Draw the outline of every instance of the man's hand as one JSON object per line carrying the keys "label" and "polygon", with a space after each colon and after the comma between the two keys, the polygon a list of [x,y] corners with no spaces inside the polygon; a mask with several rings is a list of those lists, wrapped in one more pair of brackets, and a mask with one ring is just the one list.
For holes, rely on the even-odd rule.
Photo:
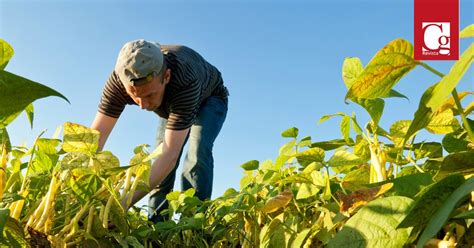
{"label": "man's hand", "polygon": [[[150,189],[153,189],[159,185],[174,168],[178,159],[181,150],[184,144],[185,139],[189,132],[189,128],[183,130],[172,130],[166,129],[165,132],[163,144],[163,150],[162,154],[157,157],[154,161],[151,168],[149,182]],[[147,193],[143,191],[136,191],[132,199],[131,206],[143,198]],[[125,210],[126,203],[121,202]]]}

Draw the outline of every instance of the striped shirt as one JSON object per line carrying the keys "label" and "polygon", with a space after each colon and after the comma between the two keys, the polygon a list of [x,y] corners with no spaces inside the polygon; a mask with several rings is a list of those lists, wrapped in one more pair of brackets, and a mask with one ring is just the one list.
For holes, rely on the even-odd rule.
{"label": "striped shirt", "polygon": [[[219,96],[225,98],[229,95],[227,88],[224,86],[221,74],[218,70],[195,51],[185,46],[175,45],[162,45],[161,47],[167,66],[171,71],[171,78],[169,82],[166,86],[162,105],[153,111],[163,118],[168,119],[166,129],[181,130],[188,128],[193,125],[200,107],[206,98],[210,96]],[[133,100],[126,92],[125,88],[119,78],[117,73],[113,71],[110,76],[105,85],[99,105],[98,111],[103,114],[111,117],[118,118],[123,111],[126,105],[137,105]]]}

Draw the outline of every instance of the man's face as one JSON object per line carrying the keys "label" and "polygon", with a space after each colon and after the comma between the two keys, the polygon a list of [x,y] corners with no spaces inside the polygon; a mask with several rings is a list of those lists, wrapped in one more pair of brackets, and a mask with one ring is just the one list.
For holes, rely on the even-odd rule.
{"label": "man's face", "polygon": [[145,109],[149,111],[153,111],[161,106],[163,99],[166,85],[169,81],[170,76],[170,72],[168,68],[163,74],[158,76],[154,76],[152,80],[148,83],[138,86],[124,85],[128,95],[142,108],[140,109]]}

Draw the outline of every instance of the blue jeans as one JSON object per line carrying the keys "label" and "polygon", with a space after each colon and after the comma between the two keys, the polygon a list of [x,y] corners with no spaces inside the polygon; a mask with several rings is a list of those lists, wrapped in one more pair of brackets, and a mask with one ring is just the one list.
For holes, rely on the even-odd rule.
{"label": "blue jeans", "polygon": [[[153,190],[148,203],[150,209],[148,219],[153,222],[163,221],[167,217],[160,215],[160,212],[168,208],[168,203],[165,196],[173,189],[176,173],[185,144],[189,141],[188,151],[184,162],[184,166],[182,176],[182,191],[192,188],[196,190],[195,196],[202,200],[210,199],[212,192],[214,162],[212,152],[213,144],[221,129],[226,117],[228,106],[228,98],[213,96],[209,96],[202,104],[196,117],[195,123],[191,126],[190,131],[181,150],[175,166],[171,173],[164,179],[164,181]],[[163,139],[166,124],[166,120],[162,119],[158,130],[157,139],[157,146],[161,143]]]}

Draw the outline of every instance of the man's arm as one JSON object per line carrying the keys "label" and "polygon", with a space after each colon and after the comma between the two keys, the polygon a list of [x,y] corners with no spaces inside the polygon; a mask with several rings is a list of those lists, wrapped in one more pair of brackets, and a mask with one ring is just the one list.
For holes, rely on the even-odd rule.
{"label": "man's arm", "polygon": [[97,112],[96,116],[91,126],[92,129],[98,130],[101,134],[99,140],[99,144],[98,151],[101,151],[103,148],[109,135],[110,134],[118,119],[103,114],[99,112]]}
{"label": "man's arm", "polygon": [[[190,128],[183,130],[174,130],[166,129],[162,146],[162,153],[153,163],[151,169],[149,181],[150,188],[153,189],[163,181],[166,177],[173,169],[178,159],[181,150],[184,144],[185,140]],[[131,206],[132,206],[141,199],[147,194],[147,192],[141,191],[136,191],[132,199]]]}

